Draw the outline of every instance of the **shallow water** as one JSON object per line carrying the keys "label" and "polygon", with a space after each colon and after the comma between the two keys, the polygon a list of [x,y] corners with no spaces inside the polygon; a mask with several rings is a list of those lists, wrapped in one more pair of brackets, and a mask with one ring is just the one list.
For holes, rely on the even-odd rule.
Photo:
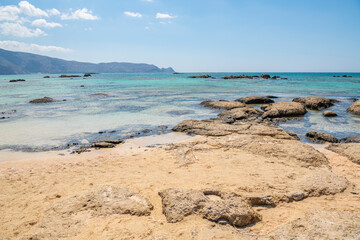
{"label": "shallow water", "polygon": [[[204,108],[198,105],[201,101],[209,99],[220,99],[233,100],[240,97],[255,95],[274,95],[280,97],[275,101],[291,101],[294,97],[309,96],[321,96],[338,99],[342,101],[329,109],[337,112],[340,117],[332,118],[324,118],[321,112],[311,111],[303,118],[279,124],[284,128],[298,133],[303,141],[305,133],[311,130],[316,130],[330,133],[339,138],[360,135],[360,118],[346,112],[346,108],[353,103],[346,99],[353,97],[360,97],[360,73],[269,73],[289,79],[272,80],[252,79],[244,79],[224,80],[219,78],[224,76],[241,74],[252,75],[258,75],[262,73],[208,73],[217,79],[191,79],[186,77],[195,73],[178,75],[163,73],[159,74],[100,74],[87,78],[58,78],[56,74],[45,80],[44,75],[34,75],[0,76],[0,149],[37,150],[42,149],[65,148],[67,144],[84,140],[91,141],[102,138],[128,137],[144,129],[152,129],[154,133],[162,131],[158,126],[166,124],[170,128],[186,119],[204,119],[216,116],[219,111]],[[46,104],[28,104],[30,100],[45,96],[52,97],[60,102]],[[9,79],[26,78],[26,82],[9,83]],[[334,78],[333,75],[345,75],[354,76],[350,78]],[[92,95],[97,93],[103,93],[107,95]],[[98,134],[99,131],[107,131],[103,134]]]}

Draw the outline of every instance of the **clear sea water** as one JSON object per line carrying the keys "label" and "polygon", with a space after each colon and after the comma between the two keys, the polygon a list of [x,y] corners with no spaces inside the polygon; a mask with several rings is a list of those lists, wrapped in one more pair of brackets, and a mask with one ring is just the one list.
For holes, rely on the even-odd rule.
{"label": "clear sea water", "polygon": [[[347,99],[354,97],[360,99],[360,73],[270,73],[289,79],[285,80],[240,79],[222,80],[223,76],[240,74],[253,75],[258,75],[262,73],[193,73],[177,75],[163,73],[159,74],[100,74],[87,78],[58,78],[58,74],[45,79],[43,74],[35,75],[0,75],[0,149],[33,150],[46,150],[66,147],[68,144],[84,142],[104,138],[128,137],[145,129],[153,130],[150,134],[158,131],[160,125],[166,125],[170,128],[186,119],[205,119],[214,117],[220,112],[199,106],[200,101],[211,99],[216,100],[222,99],[231,100],[246,96],[256,95],[260,96],[273,95],[280,97],[275,101],[291,101],[294,97],[321,96],[337,99],[341,101],[329,109],[337,112],[340,117],[332,118],[324,118],[321,111],[309,111],[303,118],[286,122],[279,125],[286,129],[295,132],[305,141],[305,133],[311,130],[316,130],[332,134],[339,138],[350,136],[360,136],[360,117],[347,113],[345,109],[353,103]],[[29,104],[29,100],[46,96],[51,97],[57,100],[67,100],[46,104]],[[187,76],[208,74],[217,79],[191,79]],[[26,82],[9,83],[9,79],[25,78]],[[352,78],[334,78],[333,75],[341,75],[345,74],[352,76]],[[91,95],[102,92],[107,95]],[[99,130],[106,133],[98,134]]]}

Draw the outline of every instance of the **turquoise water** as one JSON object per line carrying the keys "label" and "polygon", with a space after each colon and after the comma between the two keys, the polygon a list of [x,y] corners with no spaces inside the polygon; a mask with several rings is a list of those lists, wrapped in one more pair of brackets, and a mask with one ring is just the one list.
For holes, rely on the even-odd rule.
{"label": "turquoise water", "polygon": [[[186,76],[201,74],[182,74],[178,75],[163,73],[159,74],[100,74],[87,78],[57,78],[57,74],[48,79],[43,78],[44,75],[32,75],[0,76],[0,149],[7,148],[29,150],[36,148],[50,149],[66,147],[69,143],[90,141],[101,138],[128,137],[144,129],[150,129],[154,132],[160,131],[159,126],[166,125],[170,128],[186,119],[204,119],[216,116],[219,111],[204,108],[198,105],[201,101],[209,99],[220,99],[233,100],[240,97],[255,95],[265,96],[274,95],[280,97],[275,101],[291,101],[294,97],[315,96],[321,96],[338,99],[342,101],[329,109],[337,112],[340,117],[332,118],[324,118],[320,112],[310,111],[303,119],[290,121],[280,124],[284,128],[298,133],[302,138],[307,131],[316,130],[330,133],[340,138],[348,136],[360,135],[360,118],[346,112],[346,108],[352,104],[347,98],[360,97],[360,73],[270,73],[289,79],[285,80],[239,79],[229,80],[219,79],[224,76],[240,74],[253,75],[258,75],[262,73],[204,73],[215,77],[217,79],[191,79]],[[46,104],[28,104],[31,99],[45,97],[52,97],[60,102]],[[26,78],[26,82],[9,83],[9,79]],[[352,78],[334,78],[333,75],[341,75],[345,74],[352,76]],[[107,95],[91,95],[102,92]],[[98,131],[107,131],[100,135]]]}

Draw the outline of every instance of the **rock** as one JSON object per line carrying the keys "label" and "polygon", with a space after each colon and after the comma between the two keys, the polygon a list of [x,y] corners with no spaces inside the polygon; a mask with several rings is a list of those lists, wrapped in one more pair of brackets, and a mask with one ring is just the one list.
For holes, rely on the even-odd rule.
{"label": "rock", "polygon": [[256,118],[260,116],[261,116],[262,112],[252,107],[248,107],[249,106],[245,107],[239,108],[234,108],[230,110],[225,111],[217,115],[220,117],[223,117],[232,118],[236,120],[243,120],[251,118]]}
{"label": "rock", "polygon": [[309,97],[305,98],[295,98],[294,97],[293,102],[299,102],[305,104],[305,105],[308,109],[317,110],[321,110],[327,108],[328,108],[334,105],[333,103],[335,102],[334,99],[329,99],[322,97]]}
{"label": "rock", "polygon": [[95,94],[91,94],[91,96],[108,96],[108,94],[102,93],[93,93]]}
{"label": "rock", "polygon": [[42,97],[44,98],[34,99],[29,102],[30,103],[34,104],[47,103],[56,102],[53,98],[47,97]]}
{"label": "rock", "polygon": [[228,76],[222,77],[222,79],[253,79],[253,77],[257,77],[258,76],[253,76],[239,75],[235,76],[232,75]]}
{"label": "rock", "polygon": [[261,216],[251,209],[251,207],[240,197],[236,195],[224,193],[217,191],[208,191],[187,190],[170,188],[158,193],[162,199],[163,212],[165,215],[168,222],[173,223],[181,221],[187,216],[194,214],[199,215],[209,220],[219,222],[227,221],[230,225],[242,227],[261,220]]}
{"label": "rock", "polygon": [[304,199],[308,196],[305,192],[301,191],[295,191],[285,194],[285,201],[288,202],[296,201],[300,201]]}
{"label": "rock", "polygon": [[284,131],[295,139],[298,140],[300,140],[300,139],[296,133],[289,131],[286,130]]}
{"label": "rock", "polygon": [[91,74],[90,73],[86,73],[85,72],[84,77],[91,77]]}
{"label": "rock", "polygon": [[277,96],[269,95],[265,97],[268,98],[277,99],[278,97]]}
{"label": "rock", "polygon": [[84,85],[80,85],[80,87],[84,87]]}
{"label": "rock", "polygon": [[250,196],[246,198],[246,199],[252,207],[253,206],[261,206],[265,205],[266,206],[274,207],[276,206],[276,202],[275,202],[274,198],[269,195],[262,195],[260,196]]}
{"label": "rock", "polygon": [[316,131],[312,131],[307,133],[306,132],[306,137],[310,139],[311,141],[316,142],[322,143],[326,142],[335,143],[339,142],[339,140],[331,135],[329,134],[324,133]]}
{"label": "rock", "polygon": [[21,79],[12,79],[14,80],[9,80],[9,82],[24,82],[27,80]]}
{"label": "rock", "polygon": [[267,74],[264,74],[260,75],[260,78],[266,79],[270,79],[271,77],[271,76]]}
{"label": "rock", "polygon": [[50,76],[45,76],[42,78],[50,78]]}
{"label": "rock", "polygon": [[97,142],[99,143],[95,143],[94,142],[93,147],[98,148],[111,148],[115,147],[115,144],[107,142]]}
{"label": "rock", "polygon": [[300,103],[294,102],[277,102],[279,103],[274,103],[267,105],[269,106],[264,106],[261,108],[265,111],[263,115],[263,118],[273,118],[286,117],[301,116],[307,113],[307,111],[304,105]]}
{"label": "rock", "polygon": [[327,111],[323,112],[323,115],[326,117],[334,117],[338,116],[336,112],[332,111]]}
{"label": "rock", "polygon": [[246,106],[246,104],[240,102],[234,101],[219,100],[219,101],[206,100],[206,101],[201,102],[200,105],[203,105],[201,106],[217,109],[224,109],[229,110],[235,108],[247,107]]}
{"label": "rock", "polygon": [[188,76],[188,78],[210,78],[213,76],[207,75],[202,75],[198,76]]}
{"label": "rock", "polygon": [[341,144],[334,144],[328,147],[326,147],[330,150],[335,152],[348,158],[353,162],[357,164],[360,164],[360,143],[343,143]]}
{"label": "rock", "polygon": [[348,112],[358,115],[360,115],[360,100],[357,101],[350,106],[347,110]]}
{"label": "rock", "polygon": [[276,80],[278,78],[280,78],[280,76],[274,76],[272,77],[271,78],[271,79]]}
{"label": "rock", "polygon": [[360,143],[360,136],[350,136],[352,137],[347,137],[340,140],[341,143]]}
{"label": "rock", "polygon": [[82,77],[79,75],[70,75],[62,74],[64,75],[60,75],[59,78],[67,78],[78,77]]}
{"label": "rock", "polygon": [[107,140],[104,142],[114,144],[119,144],[124,142],[124,140],[120,139],[115,139],[113,140]]}
{"label": "rock", "polygon": [[258,96],[247,96],[249,97],[240,98],[235,100],[235,101],[240,102],[247,104],[262,104],[273,103],[275,102],[271,99],[266,97]]}
{"label": "rock", "polygon": [[348,101],[355,102],[359,100],[358,98],[348,98]]}
{"label": "rock", "polygon": [[276,230],[269,234],[273,239],[284,240],[293,239],[291,240],[314,239],[340,239],[349,240],[358,239],[360,235],[359,231],[360,227],[360,215],[355,213],[343,212],[334,212],[315,210],[310,210],[305,216],[292,221],[285,224]]}

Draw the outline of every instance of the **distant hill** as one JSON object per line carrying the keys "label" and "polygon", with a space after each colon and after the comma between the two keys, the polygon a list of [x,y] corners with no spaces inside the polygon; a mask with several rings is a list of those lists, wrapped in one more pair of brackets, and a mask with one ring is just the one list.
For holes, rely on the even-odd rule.
{"label": "distant hill", "polygon": [[84,73],[88,72],[105,73],[158,73],[165,72],[173,73],[174,71],[171,67],[167,68],[159,68],[155,65],[139,63],[128,63],[122,62],[100,63],[98,64],[64,60],[30,53],[8,51],[0,48],[0,75],[20,74],[43,73],[56,74],[65,73]]}

